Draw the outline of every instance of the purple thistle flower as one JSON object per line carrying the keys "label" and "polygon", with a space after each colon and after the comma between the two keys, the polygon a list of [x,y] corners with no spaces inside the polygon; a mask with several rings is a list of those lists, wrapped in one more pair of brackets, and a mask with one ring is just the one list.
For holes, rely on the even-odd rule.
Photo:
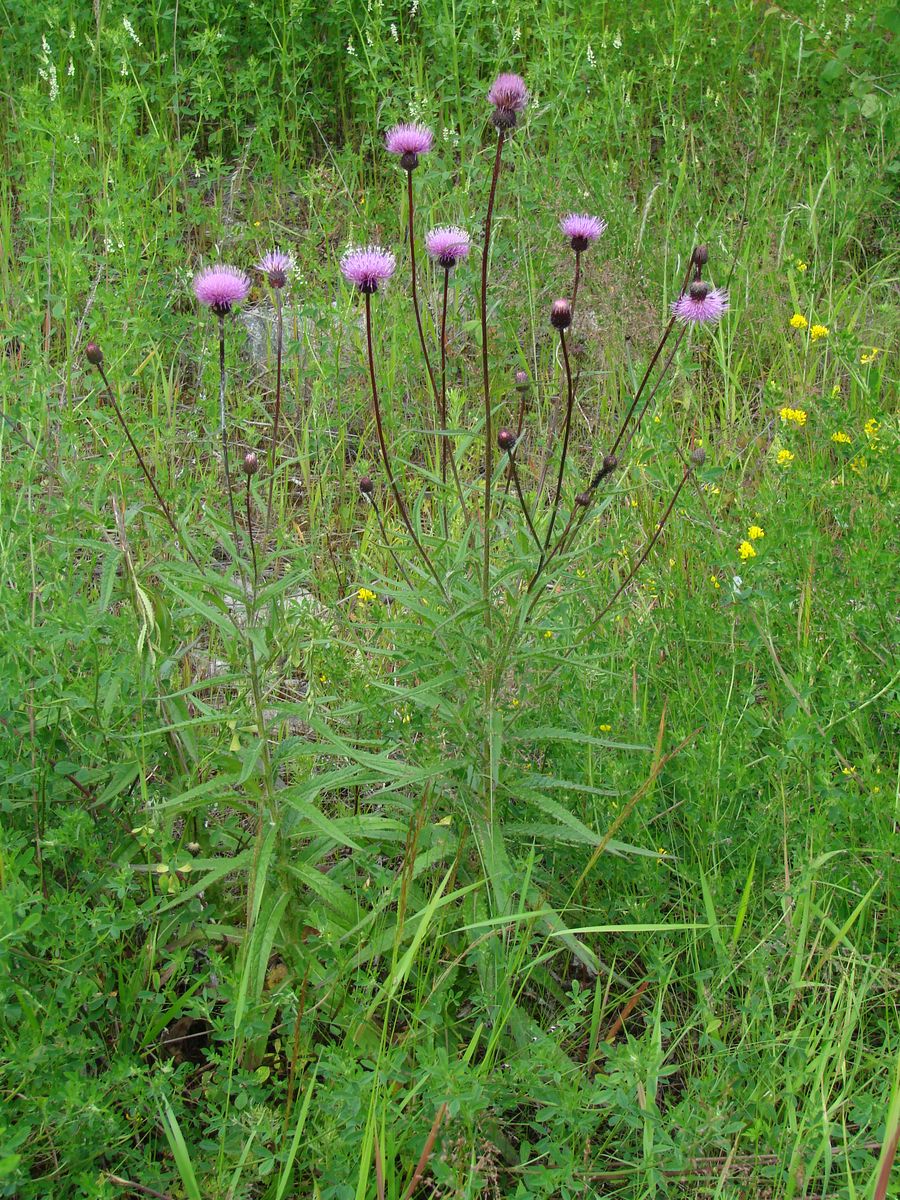
{"label": "purple thistle flower", "polygon": [[294,263],[291,255],[283,252],[279,249],[275,249],[264,256],[259,263],[257,269],[266,275],[271,286],[277,288],[281,288],[285,286],[288,274],[294,269]]}
{"label": "purple thistle flower", "polygon": [[379,283],[386,281],[392,276],[396,268],[396,262],[394,254],[373,244],[365,247],[350,248],[341,258],[340,267],[345,278],[365,294],[371,294],[377,291]]}
{"label": "purple thistle flower", "polygon": [[466,231],[456,226],[438,226],[429,231],[425,239],[426,251],[430,257],[445,269],[452,269],[458,261],[468,256],[470,245],[470,238]]}
{"label": "purple thistle flower", "polygon": [[232,306],[243,301],[249,293],[251,281],[243,271],[227,265],[218,264],[201,270],[194,278],[193,287],[196,296],[200,303],[208,307],[217,315],[225,315],[230,312]]}
{"label": "purple thistle flower", "polygon": [[599,238],[605,231],[607,227],[607,222],[601,218],[584,214],[570,213],[560,221],[560,229],[570,240],[572,248],[579,252],[585,251],[591,243]]}
{"label": "purple thistle flower", "polygon": [[512,73],[500,73],[488,92],[488,100],[495,110],[492,120],[498,130],[507,130],[515,127],[518,113],[524,111],[528,98],[528,92],[523,79],[519,75]]}
{"label": "purple thistle flower", "polygon": [[713,288],[702,280],[691,284],[687,292],[672,303],[672,313],[684,323],[716,323],[729,307],[728,293],[722,288]]}
{"label": "purple thistle flower", "polygon": [[385,139],[386,147],[389,153],[400,156],[403,169],[410,171],[418,165],[418,155],[430,152],[433,144],[433,133],[428,127],[420,123],[399,123],[387,132]]}

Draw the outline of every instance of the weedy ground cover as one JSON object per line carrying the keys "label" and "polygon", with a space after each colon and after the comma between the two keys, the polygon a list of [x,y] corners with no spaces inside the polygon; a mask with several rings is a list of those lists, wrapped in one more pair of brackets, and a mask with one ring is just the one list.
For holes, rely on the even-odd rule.
{"label": "weedy ground cover", "polygon": [[0,177],[2,718],[0,1194],[15,1196],[675,1196],[880,1197],[895,1194],[900,1050],[897,1007],[896,290],[896,11],[881,5],[525,5],[214,6],[194,0],[177,8],[4,9],[15,38],[3,101],[4,171]]}

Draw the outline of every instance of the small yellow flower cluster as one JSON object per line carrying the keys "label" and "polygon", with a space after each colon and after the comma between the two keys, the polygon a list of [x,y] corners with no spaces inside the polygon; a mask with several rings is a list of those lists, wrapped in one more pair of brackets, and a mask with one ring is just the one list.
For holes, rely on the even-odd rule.
{"label": "small yellow flower cluster", "polygon": [[865,470],[867,465],[867,461],[865,457],[861,455],[857,455],[849,464],[851,469],[858,474]]}
{"label": "small yellow flower cluster", "polygon": [[754,547],[750,541],[744,540],[741,543],[738,549],[739,556],[745,561],[753,557],[756,557],[757,553]]}
{"label": "small yellow flower cluster", "polygon": [[607,733],[611,731],[611,725],[607,723],[602,723],[599,727],[600,732]]}
{"label": "small yellow flower cluster", "polygon": [[794,459],[794,454],[790,451],[786,449],[782,449],[777,453],[776,460],[779,466],[788,466]]}
{"label": "small yellow flower cluster", "polygon": [[765,531],[757,524],[753,524],[749,527],[747,536],[750,541],[758,540],[765,537]]}
{"label": "small yellow flower cluster", "polygon": [[808,327],[808,320],[800,313],[795,313],[790,320],[790,324],[793,329],[804,330]]}
{"label": "small yellow flower cluster", "polygon": [[808,268],[808,264],[800,258],[794,260],[794,265],[797,271],[801,273],[805,273]]}
{"label": "small yellow flower cluster", "polygon": [[872,346],[868,352],[862,354],[860,360],[861,364],[867,365],[873,362],[881,351],[880,348]]}
{"label": "small yellow flower cluster", "polygon": [[879,436],[880,426],[879,422],[875,418],[871,418],[865,422],[864,431],[868,439],[873,442],[877,440]]}
{"label": "small yellow flower cluster", "polygon": [[846,432],[840,431],[836,431],[831,436],[831,440],[836,443],[843,444],[850,444],[852,439],[850,437]]}
{"label": "small yellow flower cluster", "polygon": [[786,407],[781,407],[779,414],[783,423],[788,423],[792,422],[801,427],[805,425],[807,420],[807,414],[805,410]]}
{"label": "small yellow flower cluster", "polygon": [[716,575],[710,575],[710,581],[713,586],[716,590],[720,590],[720,584],[719,580]]}
{"label": "small yellow flower cluster", "polygon": [[364,603],[375,601],[376,599],[376,594],[366,587],[362,587],[357,591],[357,596],[360,602]]}
{"label": "small yellow flower cluster", "polygon": [[545,630],[543,636],[545,640],[551,640],[556,636],[552,630]]}
{"label": "small yellow flower cluster", "polygon": [[829,327],[819,324],[814,324],[810,329],[810,340],[814,342],[829,335]]}

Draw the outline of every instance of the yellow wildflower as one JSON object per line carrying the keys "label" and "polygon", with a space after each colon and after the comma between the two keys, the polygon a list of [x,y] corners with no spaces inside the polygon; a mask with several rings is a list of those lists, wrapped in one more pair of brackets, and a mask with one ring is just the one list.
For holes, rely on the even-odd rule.
{"label": "yellow wildflower", "polygon": [[547,640],[552,640],[555,635],[553,631],[549,630],[545,630],[543,636]]}
{"label": "yellow wildflower", "polygon": [[875,440],[879,436],[880,424],[875,418],[871,418],[865,423],[864,430],[867,437],[871,440]]}
{"label": "yellow wildflower", "polygon": [[716,575],[710,575],[710,582],[716,590],[720,589],[720,584],[719,580]]}
{"label": "yellow wildflower", "polygon": [[738,552],[743,561],[756,556],[757,552],[751,542],[745,540],[741,542]]}
{"label": "yellow wildflower", "polygon": [[779,466],[788,466],[794,459],[794,454],[790,451],[786,449],[783,449],[778,452],[776,460]]}
{"label": "yellow wildflower", "polygon": [[831,393],[832,397],[838,397],[841,393],[841,387],[840,383],[836,383],[833,387]]}
{"label": "yellow wildflower", "polygon": [[786,407],[782,407],[778,413],[783,423],[788,423],[792,422],[802,427],[806,424],[807,414],[805,410]]}
{"label": "yellow wildflower", "polygon": [[805,330],[808,326],[808,321],[801,313],[795,313],[790,320],[791,327],[800,330]]}
{"label": "yellow wildflower", "polygon": [[518,708],[520,704],[519,698],[512,698],[509,705],[513,708]]}
{"label": "yellow wildflower", "polygon": [[600,732],[607,733],[611,731],[611,725],[607,723],[603,723],[599,727]]}
{"label": "yellow wildflower", "polygon": [[362,587],[358,590],[357,595],[358,599],[363,603],[374,601],[376,598],[376,594],[366,587]]}
{"label": "yellow wildflower", "polygon": [[810,329],[810,339],[814,342],[829,335],[829,327],[815,323]]}
{"label": "yellow wildflower", "polygon": [[747,536],[750,541],[758,540],[766,536],[764,531],[758,524],[753,524],[749,527]]}
{"label": "yellow wildflower", "polygon": [[851,437],[846,433],[842,431],[836,431],[831,436],[831,440],[836,443],[845,444],[851,444]]}
{"label": "yellow wildflower", "polygon": [[808,268],[808,264],[804,261],[798,258],[797,258],[794,265],[797,271],[801,273],[805,273]]}
{"label": "yellow wildflower", "polygon": [[880,352],[880,348],[872,346],[868,353],[863,353],[860,359],[860,363],[866,365],[874,361],[877,356]]}
{"label": "yellow wildflower", "polygon": [[865,457],[861,455],[857,455],[850,463],[850,467],[854,472],[859,473],[866,469],[867,461]]}

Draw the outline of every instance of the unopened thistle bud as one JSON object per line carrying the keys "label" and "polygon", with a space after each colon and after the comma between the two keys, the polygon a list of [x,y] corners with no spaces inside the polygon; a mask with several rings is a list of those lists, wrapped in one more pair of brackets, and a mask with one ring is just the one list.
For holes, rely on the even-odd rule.
{"label": "unopened thistle bud", "polygon": [[694,249],[692,259],[698,273],[697,277],[699,278],[699,273],[702,268],[708,261],[708,248],[705,244],[701,244]]}
{"label": "unopened thistle bud", "polygon": [[702,447],[699,446],[691,451],[690,457],[690,461],[693,468],[699,468],[703,466],[706,460],[706,450]]}
{"label": "unopened thistle bud", "polygon": [[515,383],[518,388],[522,388],[527,387],[529,380],[528,374],[524,369],[520,369],[515,372]]}
{"label": "unopened thistle bud", "polygon": [[361,477],[359,483],[360,492],[367,497],[371,497],[374,493],[375,488],[374,483],[371,477],[366,475]]}
{"label": "unopened thistle bud", "polygon": [[515,446],[516,442],[516,435],[510,430],[506,428],[502,428],[498,434],[498,445],[501,451],[511,453]]}
{"label": "unopened thistle bud", "polygon": [[572,313],[570,301],[565,298],[561,298],[554,301],[551,308],[551,315],[550,320],[554,328],[563,331],[571,325],[572,321]]}
{"label": "unopened thistle bud", "polygon": [[251,451],[245,454],[243,461],[243,471],[248,476],[253,476],[259,471],[259,463],[258,456],[255,452]]}
{"label": "unopened thistle bud", "polygon": [[618,457],[614,454],[611,453],[604,456],[603,463],[603,469],[606,474],[612,473],[618,466]]}
{"label": "unopened thistle bud", "polygon": [[88,360],[92,365],[98,366],[102,364],[104,359],[103,352],[97,343],[91,341],[86,345],[85,353]]}
{"label": "unopened thistle bud", "polygon": [[587,508],[591,500],[590,492],[581,492],[575,496],[575,504],[580,507]]}

